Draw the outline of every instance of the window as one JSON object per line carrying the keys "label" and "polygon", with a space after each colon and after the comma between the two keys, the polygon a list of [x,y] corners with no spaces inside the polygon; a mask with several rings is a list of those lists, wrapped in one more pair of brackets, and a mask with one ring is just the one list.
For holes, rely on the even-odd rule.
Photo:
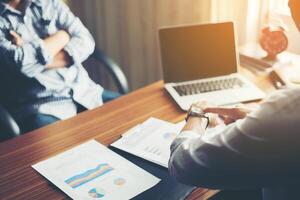
{"label": "window", "polygon": [[298,30],[295,25],[293,20],[292,19],[290,10],[288,4],[289,0],[269,0],[268,11],[271,23],[279,20],[282,24],[286,30],[286,33],[289,39],[289,46],[288,51],[290,51],[296,53],[300,53],[300,35]]}
{"label": "window", "polygon": [[254,0],[252,1],[248,0],[248,9],[247,14],[248,12],[246,29],[247,28],[245,36],[246,40],[245,39],[246,43],[250,43],[257,42],[261,31],[264,27],[271,24],[277,26],[279,25],[284,27],[286,31],[287,36],[289,40],[289,46],[288,51],[300,54],[300,35],[298,30],[291,16],[291,13],[288,4],[289,0]]}
{"label": "window", "polygon": [[288,1],[290,0],[270,0],[269,3],[269,9],[270,13],[274,13],[284,15],[289,15],[290,17],[291,13],[290,15],[290,10],[288,6]]}

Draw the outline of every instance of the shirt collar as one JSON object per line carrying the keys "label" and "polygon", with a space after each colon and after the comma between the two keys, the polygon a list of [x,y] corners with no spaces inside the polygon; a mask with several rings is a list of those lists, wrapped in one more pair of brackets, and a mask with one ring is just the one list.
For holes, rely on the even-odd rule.
{"label": "shirt collar", "polygon": [[37,6],[42,7],[42,1],[40,0],[31,0],[31,4],[32,3]]}
{"label": "shirt collar", "polygon": [[[12,8],[6,3],[1,2],[0,5],[0,16],[2,16],[6,11],[10,11],[14,13],[20,14],[20,12],[19,11]],[[42,2],[39,0],[31,0],[31,4],[33,4],[40,7],[42,6]]]}
{"label": "shirt collar", "polygon": [[4,3],[0,3],[1,7],[0,5],[0,16],[1,16],[5,13],[9,11],[9,12],[19,15],[23,14],[21,12],[15,9],[10,6],[8,5],[10,4]]}
{"label": "shirt collar", "polygon": [[1,2],[0,5],[0,16],[4,15],[2,14],[4,13],[9,9],[8,6],[8,4]]}

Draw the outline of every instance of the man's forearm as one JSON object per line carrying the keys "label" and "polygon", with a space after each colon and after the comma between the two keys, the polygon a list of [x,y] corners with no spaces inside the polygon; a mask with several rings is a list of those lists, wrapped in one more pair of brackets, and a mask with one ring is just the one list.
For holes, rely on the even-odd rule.
{"label": "man's forearm", "polygon": [[53,35],[45,39],[44,40],[44,44],[47,51],[54,57],[63,50],[63,48],[67,45],[70,40],[70,36],[69,35],[66,31],[62,30],[59,31]]}
{"label": "man's forearm", "polygon": [[204,119],[197,117],[190,117],[187,123],[183,129],[182,132],[187,131],[192,131],[198,134],[203,134],[205,133],[205,129],[207,124],[207,120],[205,119]]}
{"label": "man's forearm", "polygon": [[53,56],[53,61],[49,64],[46,66],[51,69],[56,68],[60,68],[67,67],[71,65],[71,59],[69,55],[63,50],[70,40],[70,36],[69,35],[66,31],[62,30],[59,31],[53,35],[45,39],[44,40],[45,47],[48,52]]}
{"label": "man's forearm", "polygon": [[[46,64],[48,68],[58,68],[67,67],[71,65],[72,64],[72,60],[70,56],[63,50],[70,40],[70,36],[69,35],[66,31],[62,30],[60,30],[51,36],[43,40],[44,42],[44,46],[45,50],[49,53],[52,58],[53,56],[53,60],[50,64]],[[12,36],[11,42],[18,47],[20,47],[24,46],[24,41],[20,35],[13,31],[10,31],[11,38]]]}
{"label": "man's forearm", "polygon": [[70,67],[68,66],[72,65],[72,60],[68,54],[63,50],[62,50],[57,54],[56,55],[53,60],[48,66],[47,64],[47,68],[51,69],[58,68]]}

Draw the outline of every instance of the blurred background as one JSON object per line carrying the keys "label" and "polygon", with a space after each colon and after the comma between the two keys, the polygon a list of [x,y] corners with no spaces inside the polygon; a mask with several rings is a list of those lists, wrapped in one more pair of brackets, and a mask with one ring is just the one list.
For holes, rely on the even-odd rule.
{"label": "blurred background", "polygon": [[[101,49],[118,63],[126,73],[130,82],[131,89],[137,89],[154,82],[162,79],[162,71],[160,65],[158,41],[158,29],[161,27],[177,25],[225,21],[235,21],[239,40],[239,45],[243,45],[258,40],[260,31],[265,25],[271,21],[280,19],[286,27],[288,36],[290,41],[289,51],[296,53],[300,53],[300,37],[292,21],[287,2],[287,0],[88,0],[84,1],[80,0],[69,0],[67,2],[75,14],[79,16],[92,33],[96,41],[97,47]],[[113,88],[111,82],[100,68],[93,65],[86,64],[88,70],[91,76],[97,83],[101,83],[104,87]]]}

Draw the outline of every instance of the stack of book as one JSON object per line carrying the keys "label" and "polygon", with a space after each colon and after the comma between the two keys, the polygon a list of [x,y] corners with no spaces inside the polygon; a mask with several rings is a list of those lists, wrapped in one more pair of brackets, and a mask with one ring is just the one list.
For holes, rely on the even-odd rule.
{"label": "stack of book", "polygon": [[298,54],[288,52],[284,52],[278,55],[277,60],[272,61],[265,59],[267,53],[261,48],[259,44],[248,44],[240,47],[240,62],[241,66],[248,68],[252,70],[270,72],[278,77],[280,85],[289,86],[287,87],[294,86],[300,86],[300,55]]}
{"label": "stack of book", "polygon": [[268,60],[266,59],[267,53],[261,48],[259,44],[254,43],[250,43],[240,47],[239,51],[240,53],[240,61],[242,66],[246,67],[255,68],[255,69],[264,71],[269,69],[275,66],[285,66],[293,64],[291,63],[295,61],[297,61],[299,65],[300,64],[299,59],[300,61],[300,56],[296,54],[288,52],[284,52],[278,55],[276,60]]}
{"label": "stack of book", "polygon": [[240,61],[241,65],[245,67],[252,68],[263,71],[272,67],[275,63],[275,61],[269,61],[265,59],[264,59],[267,55],[267,53],[258,45],[260,44],[247,44],[247,45],[240,47]]}

